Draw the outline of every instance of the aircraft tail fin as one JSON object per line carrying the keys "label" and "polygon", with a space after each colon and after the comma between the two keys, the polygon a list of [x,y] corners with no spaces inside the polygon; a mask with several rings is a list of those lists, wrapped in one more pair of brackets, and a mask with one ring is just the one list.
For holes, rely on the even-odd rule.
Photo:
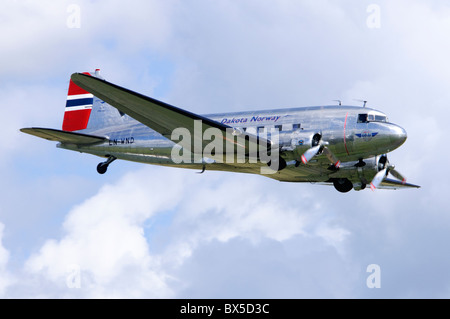
{"label": "aircraft tail fin", "polygon": [[[95,132],[99,130],[108,131],[108,128],[113,125],[123,124],[127,119],[124,118],[124,114],[119,111],[110,105],[82,88],[70,80],[62,128],[63,131],[72,132],[76,131],[91,132]],[[100,75],[100,70],[96,68],[95,72],[84,72],[83,74],[98,78],[104,80]]]}
{"label": "aircraft tail fin", "polygon": [[[70,81],[68,92],[63,121],[62,128],[63,131],[69,131],[69,132],[82,130],[87,128],[87,127],[92,109],[94,97],[91,93],[81,88],[77,85],[71,80]],[[83,74],[91,75],[90,73],[86,72]]]}

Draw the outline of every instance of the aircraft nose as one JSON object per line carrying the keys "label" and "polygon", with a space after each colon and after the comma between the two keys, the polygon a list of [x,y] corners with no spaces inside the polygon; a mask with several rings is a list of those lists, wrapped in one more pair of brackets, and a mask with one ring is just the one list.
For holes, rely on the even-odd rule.
{"label": "aircraft nose", "polygon": [[405,130],[401,127],[396,125],[393,125],[390,130],[390,132],[389,137],[393,145],[395,145],[395,149],[396,148],[400,146],[405,142],[407,138],[407,134]]}

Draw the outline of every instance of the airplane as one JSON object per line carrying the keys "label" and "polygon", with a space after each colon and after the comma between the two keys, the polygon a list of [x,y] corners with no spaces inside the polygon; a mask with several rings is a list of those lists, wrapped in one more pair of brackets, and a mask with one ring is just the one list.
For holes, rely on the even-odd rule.
{"label": "airplane", "polygon": [[104,174],[111,163],[118,159],[164,166],[194,169],[203,174],[206,170],[258,174],[283,182],[304,182],[331,185],[339,192],[346,193],[352,190],[360,191],[369,186],[373,191],[377,188],[393,189],[421,187],[407,182],[388,160],[387,154],[401,146],[407,138],[407,133],[403,128],[389,121],[385,113],[365,106],[337,105],[315,106],[199,115],[127,89],[107,81],[100,75],[100,70],[96,68],[95,72],[75,73],[71,75],[63,120],[62,129],[33,127],[20,129],[25,133],[56,142],[58,148],[91,154],[107,159],[97,165],[97,173]]}

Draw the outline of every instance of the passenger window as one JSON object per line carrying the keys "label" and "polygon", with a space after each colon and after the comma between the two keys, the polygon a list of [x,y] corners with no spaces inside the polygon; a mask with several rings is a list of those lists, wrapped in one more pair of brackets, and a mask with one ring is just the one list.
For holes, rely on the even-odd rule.
{"label": "passenger window", "polygon": [[293,130],[299,130],[300,128],[300,124],[293,124]]}
{"label": "passenger window", "polygon": [[282,125],[275,125],[275,131],[282,131]]}

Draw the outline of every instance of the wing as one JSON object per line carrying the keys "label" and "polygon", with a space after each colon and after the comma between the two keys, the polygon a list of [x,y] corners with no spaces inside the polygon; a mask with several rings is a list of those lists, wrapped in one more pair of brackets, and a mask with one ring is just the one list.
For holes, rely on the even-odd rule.
{"label": "wing", "polygon": [[39,128],[34,127],[30,128],[23,128],[19,131],[52,141],[57,141],[63,143],[83,145],[101,143],[108,139],[103,137],[85,134],[65,131],[53,129],[45,128]]}
{"label": "wing", "polygon": [[420,188],[420,186],[412,184],[406,183],[402,183],[401,181],[388,178],[385,178],[382,182],[380,186],[377,188],[386,189],[391,189],[410,188]]}
{"label": "wing", "polygon": [[[176,129],[181,128],[187,129],[190,133],[191,139],[186,141],[184,139],[177,144],[188,148],[194,153],[192,146],[201,145],[203,150],[211,141],[203,139],[204,134],[206,130],[213,128],[221,132],[223,150],[222,154],[226,155],[226,150],[235,149],[239,149],[246,154],[260,145],[269,145],[268,141],[255,135],[247,134],[245,139],[238,141],[234,137],[230,139],[230,134],[233,128],[199,115],[187,111],[135,92],[98,78],[83,74],[75,73],[70,77],[74,83],[126,114],[161,134],[167,138],[172,140],[172,134]],[[202,151],[195,148],[195,152]]]}

